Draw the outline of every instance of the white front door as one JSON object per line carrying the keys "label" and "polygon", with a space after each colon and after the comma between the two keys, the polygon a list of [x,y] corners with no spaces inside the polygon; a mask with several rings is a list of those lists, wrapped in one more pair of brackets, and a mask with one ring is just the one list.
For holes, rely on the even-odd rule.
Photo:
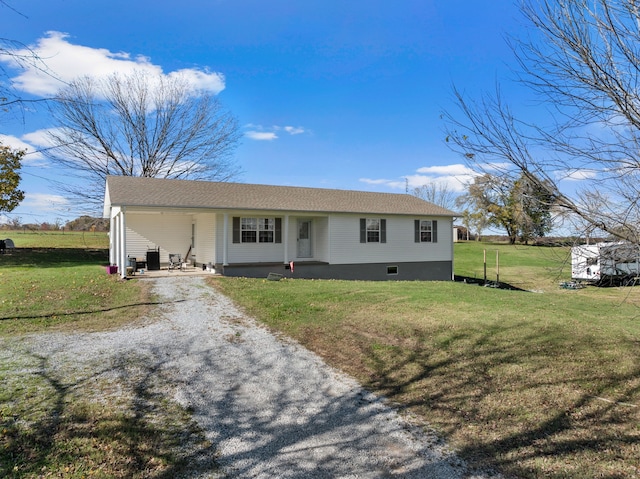
{"label": "white front door", "polygon": [[308,258],[312,257],[311,232],[311,227],[312,223],[311,220],[299,220],[298,223],[297,253],[297,258]]}

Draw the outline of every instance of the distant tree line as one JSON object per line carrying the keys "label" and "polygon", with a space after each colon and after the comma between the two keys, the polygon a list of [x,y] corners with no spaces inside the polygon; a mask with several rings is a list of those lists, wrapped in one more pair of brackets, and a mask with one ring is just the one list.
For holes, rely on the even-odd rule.
{"label": "distant tree line", "polygon": [[79,231],[102,232],[108,231],[110,223],[108,219],[85,216],[81,216],[64,224],[60,219],[53,222],[31,223],[23,223],[20,217],[14,217],[7,223],[0,225],[0,229],[16,231],[18,230],[39,231]]}

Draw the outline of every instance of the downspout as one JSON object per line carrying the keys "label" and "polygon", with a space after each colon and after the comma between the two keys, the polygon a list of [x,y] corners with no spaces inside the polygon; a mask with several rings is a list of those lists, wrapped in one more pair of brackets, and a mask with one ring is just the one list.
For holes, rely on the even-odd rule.
{"label": "downspout", "polygon": [[[451,263],[452,267],[451,274],[451,280],[455,282],[455,264],[454,260],[455,252],[455,246],[454,241],[452,236],[451,243]],[[452,216],[451,223],[451,230],[453,236],[453,229],[454,219]]]}

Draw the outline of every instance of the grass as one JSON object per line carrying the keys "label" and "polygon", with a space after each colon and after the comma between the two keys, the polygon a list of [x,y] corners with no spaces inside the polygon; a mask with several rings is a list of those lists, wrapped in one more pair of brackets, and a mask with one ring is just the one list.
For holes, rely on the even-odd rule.
{"label": "grass", "polygon": [[114,366],[98,376],[88,376],[81,370],[58,374],[48,365],[46,356],[30,352],[22,346],[25,334],[32,333],[95,331],[107,330],[136,322],[150,314],[154,302],[150,294],[148,282],[123,281],[116,275],[107,275],[104,266],[108,261],[108,241],[105,233],[39,233],[3,232],[2,237],[12,238],[17,249],[0,256],[0,413],[0,477],[15,478],[57,477],[74,478],[100,477],[105,478],[169,478],[191,470],[198,465],[215,469],[215,453],[193,421],[189,413],[159,393],[157,374],[152,371],[140,371],[135,358],[128,364]]}
{"label": "grass", "polygon": [[505,243],[485,243],[464,242],[455,244],[455,271],[457,275],[480,279],[484,279],[484,267],[486,261],[486,280],[506,282],[515,287],[523,289],[548,289],[555,286],[559,280],[570,280],[570,248],[562,247],[535,247],[520,245],[512,245]]}
{"label": "grass", "polygon": [[[485,249],[488,280],[497,279],[496,251],[500,252],[499,280],[530,292],[504,290],[454,282],[363,282],[286,280],[278,282],[238,278],[211,279],[213,283],[273,329],[289,335],[324,357],[329,363],[357,377],[367,387],[382,394],[412,416],[437,429],[468,460],[479,466],[496,467],[519,478],[640,478],[640,288],[563,290],[557,284],[569,278],[562,268],[567,249],[464,243],[456,244],[455,269],[460,276],[483,278]],[[118,369],[124,374],[89,377],[82,371],[70,371],[63,376],[52,373],[44,357],[27,352],[22,343],[25,333],[92,331],[115,328],[147,316],[154,303],[144,282],[126,281],[105,273],[107,239],[104,234],[36,233],[11,232],[1,234],[14,240],[18,249],[0,260],[0,476],[14,478],[57,477],[172,477],[191,469],[203,457],[215,458],[215,453],[185,410],[165,398],[157,389],[161,379],[152,371],[141,371],[135,357]]]}
{"label": "grass", "polygon": [[63,249],[67,248],[78,249],[103,249],[108,248],[108,240],[107,233],[103,232],[65,231],[14,231],[0,230],[0,239],[10,238],[14,243],[16,248],[48,248]]}
{"label": "grass", "polygon": [[0,335],[41,331],[45,329],[79,329],[92,330],[112,328],[144,316],[151,306],[148,292],[143,284],[135,287],[121,280],[115,275],[107,275],[104,267],[108,262],[108,240],[105,233],[38,233],[2,232],[15,241],[16,249],[0,256]]}
{"label": "grass", "polygon": [[455,446],[465,458],[477,466],[496,467],[517,477],[584,478],[640,478],[640,292],[639,288],[562,290],[557,282],[569,278],[558,268],[567,251],[549,248],[465,243],[456,245],[456,272],[468,276],[483,269],[483,250],[500,250],[500,280],[534,292],[512,291],[451,282],[365,282],[286,280],[278,282],[238,278],[215,279],[211,281],[270,327],[291,336],[326,359],[330,364],[356,377],[365,385],[435,428]]}
{"label": "grass", "polygon": [[135,358],[127,364],[118,365],[119,379],[109,373],[116,368],[102,366],[103,374],[87,373],[80,370],[72,370],[61,373],[48,367],[46,357],[26,352],[14,347],[0,362],[0,380],[4,384],[0,396],[0,477],[13,478],[57,477],[74,478],[98,477],[103,478],[170,478],[196,468],[194,461],[198,456],[207,457],[211,467],[215,467],[215,454],[187,411],[163,397],[156,383],[159,378],[137,367]]}

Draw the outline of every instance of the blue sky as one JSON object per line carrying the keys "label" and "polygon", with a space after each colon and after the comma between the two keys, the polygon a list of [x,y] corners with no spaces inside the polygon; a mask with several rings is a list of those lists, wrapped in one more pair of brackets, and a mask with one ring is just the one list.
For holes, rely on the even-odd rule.
{"label": "blue sky", "polygon": [[[380,1],[299,1],[188,0],[180,1],[23,0],[9,2],[19,13],[0,7],[0,36],[22,42],[39,52],[57,78],[68,81],[79,75],[106,74],[140,67],[165,74],[180,71],[188,72],[219,95],[220,100],[237,118],[244,134],[234,156],[243,173],[237,181],[259,183],[404,193],[407,182],[411,188],[433,181],[445,181],[455,190],[471,177],[461,159],[446,147],[442,111],[453,109],[452,84],[472,95],[494,88],[495,82],[511,76],[507,65],[513,61],[503,36],[516,33],[522,23],[516,6],[510,0],[478,1],[464,0]],[[27,195],[23,204],[11,213],[25,223],[73,219],[77,214],[45,179],[57,179],[56,170],[40,155],[34,152],[25,158],[22,187]],[[23,115],[0,116],[0,141],[15,147],[27,147],[32,152],[42,145],[43,130],[53,127],[43,107]],[[51,95],[63,85],[56,79],[28,70],[14,70],[5,62],[13,81],[27,99]]]}

